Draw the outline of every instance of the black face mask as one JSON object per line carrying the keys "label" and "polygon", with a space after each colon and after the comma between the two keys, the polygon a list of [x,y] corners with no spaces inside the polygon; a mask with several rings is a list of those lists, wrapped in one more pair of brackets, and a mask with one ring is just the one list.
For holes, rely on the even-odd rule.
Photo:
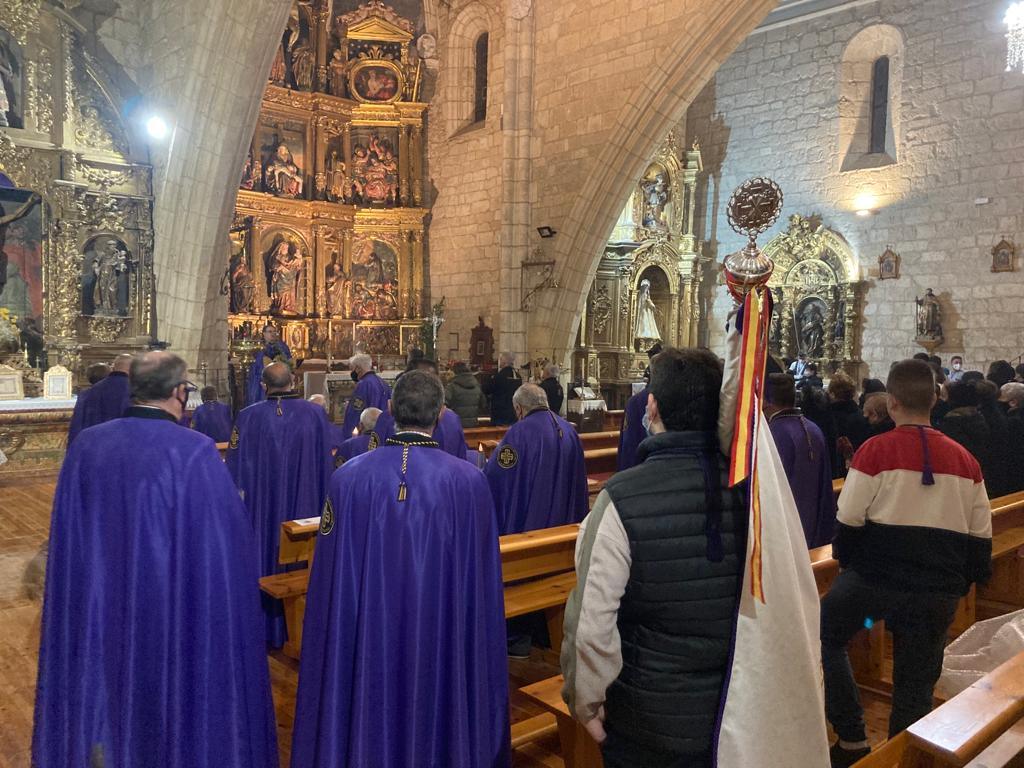
{"label": "black face mask", "polygon": [[352,371],[350,374],[352,380],[354,381],[358,381],[359,377],[355,371]]}
{"label": "black face mask", "polygon": [[182,409],[182,416],[183,418],[187,411],[188,395],[187,389],[185,393],[184,400],[181,396],[176,396],[176,398],[181,405]]}

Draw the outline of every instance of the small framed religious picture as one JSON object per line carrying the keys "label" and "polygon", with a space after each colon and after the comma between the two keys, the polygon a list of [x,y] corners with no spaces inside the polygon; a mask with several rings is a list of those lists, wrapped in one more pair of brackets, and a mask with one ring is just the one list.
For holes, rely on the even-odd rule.
{"label": "small framed religious picture", "polygon": [[24,399],[24,394],[22,377],[22,373],[16,369],[8,366],[0,365],[0,401],[7,400],[19,400]]}
{"label": "small framed religious picture", "polygon": [[44,399],[51,400],[66,400],[71,398],[72,390],[72,379],[71,372],[66,368],[62,366],[55,366],[48,369],[44,374]]}
{"label": "small framed religious picture", "polygon": [[1011,272],[1015,271],[1015,256],[1016,248],[1014,243],[1005,237],[992,250],[992,261],[991,272]]}
{"label": "small framed religious picture", "polygon": [[900,275],[900,267],[901,257],[893,249],[890,244],[885,251],[879,258],[879,279],[898,279]]}

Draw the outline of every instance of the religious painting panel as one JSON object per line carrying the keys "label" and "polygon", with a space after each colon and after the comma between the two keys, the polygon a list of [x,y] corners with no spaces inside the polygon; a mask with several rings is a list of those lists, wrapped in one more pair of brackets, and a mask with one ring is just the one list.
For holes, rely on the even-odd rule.
{"label": "religious painting panel", "polygon": [[354,64],[350,71],[349,77],[350,93],[355,100],[366,103],[390,103],[398,100],[401,96],[403,88],[403,80],[402,73],[398,66],[388,61],[374,60]]}
{"label": "religious painting panel", "polygon": [[393,127],[361,126],[352,128],[352,156],[349,163],[352,189],[351,194],[354,201],[367,204],[392,205],[397,203],[399,195],[398,129]]}
{"label": "religious painting panel", "polygon": [[306,305],[306,272],[308,249],[302,236],[291,230],[282,229],[266,232],[262,239],[263,246],[262,265],[267,286],[271,313],[281,315],[294,315],[304,313]]}
{"label": "religious painting panel", "polygon": [[262,188],[258,190],[271,193],[279,197],[304,199],[305,173],[309,168],[306,145],[306,127],[304,123],[296,121],[276,121],[272,118],[264,117],[257,128],[254,152],[258,150],[262,172]]}
{"label": "religious painting panel", "polygon": [[24,128],[24,91],[23,60],[20,47],[12,35],[0,26],[0,128]]}
{"label": "religious painting panel", "polygon": [[422,348],[422,343],[421,334],[422,330],[420,326],[402,326],[401,331],[401,352],[406,353],[412,348]]}
{"label": "religious painting panel", "polygon": [[230,311],[235,314],[246,314],[255,312],[255,287],[246,228],[232,230],[230,237],[230,253],[228,273]]}
{"label": "religious painting panel", "polygon": [[890,245],[879,258],[879,279],[898,279],[900,275],[900,264],[901,258]]}
{"label": "religious painting panel", "polygon": [[86,241],[82,251],[81,284],[81,314],[85,316],[128,317],[130,305],[130,276],[134,260],[128,247],[122,239],[112,234],[104,233],[92,237]]}
{"label": "religious painting panel", "polygon": [[355,330],[355,344],[371,355],[400,355],[400,329],[392,325],[356,325]]}
{"label": "religious painting panel", "polygon": [[398,254],[393,246],[381,240],[361,235],[353,241],[351,273],[351,287],[348,298],[347,316],[360,319],[389,320],[399,319],[400,315],[398,288]]}
{"label": "religious painting panel", "polygon": [[1010,272],[1014,271],[1015,265],[1015,256],[1016,248],[1014,243],[1008,239],[1004,238],[992,249],[992,261],[991,272]]}
{"label": "religious painting panel", "polygon": [[305,358],[308,354],[310,347],[310,328],[304,322],[296,322],[292,323],[282,323],[281,338],[289,347],[292,352],[294,358]]}
{"label": "religious painting panel", "polygon": [[42,331],[44,320],[42,243],[44,235],[43,210],[39,196],[29,190],[0,187],[0,307],[8,310],[23,333],[33,330]]}

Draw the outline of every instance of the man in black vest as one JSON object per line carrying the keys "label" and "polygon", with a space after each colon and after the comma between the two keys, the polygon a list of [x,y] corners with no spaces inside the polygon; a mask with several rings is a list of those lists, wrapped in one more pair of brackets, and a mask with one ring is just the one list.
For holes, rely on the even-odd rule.
{"label": "man in black vest", "polygon": [[678,768],[710,765],[713,737],[730,656],[730,643],[742,578],[747,514],[742,491],[727,489],[727,459],[719,452],[717,430],[722,370],[719,360],[706,350],[669,348],[652,359],[647,413],[651,435],[638,446],[639,464],[612,477],[581,526],[576,553],[578,584],[567,603],[561,664],[565,680],[563,695],[573,714],[602,746],[605,768],[648,767]]}
{"label": "man in black vest", "polygon": [[491,425],[513,425],[517,420],[512,401],[513,394],[522,384],[522,380],[515,368],[515,355],[508,352],[502,352],[499,356],[499,369],[485,391],[491,398]]}

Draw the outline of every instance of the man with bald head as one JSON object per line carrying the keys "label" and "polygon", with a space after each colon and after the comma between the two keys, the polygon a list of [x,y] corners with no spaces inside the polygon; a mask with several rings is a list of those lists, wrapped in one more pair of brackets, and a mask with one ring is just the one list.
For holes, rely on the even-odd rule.
{"label": "man with bald head", "polygon": [[[329,423],[323,408],[302,398],[294,390],[294,379],[290,368],[284,363],[274,362],[264,368],[262,379],[266,399],[244,409],[239,413],[229,441],[227,464],[242,495],[256,537],[261,577],[287,570],[277,563],[281,523],[294,519],[316,517],[322,507],[329,477],[334,468]],[[272,647],[281,647],[287,638],[281,602],[263,595],[267,643]]]}
{"label": "man with bald head", "polygon": [[262,384],[262,375],[265,367],[274,362],[280,362],[292,366],[292,357],[289,347],[282,341],[279,328],[271,324],[267,324],[264,328],[263,333],[264,346],[256,355],[247,375],[246,392],[246,404],[250,405],[262,401],[265,397],[266,391]]}
{"label": "man with bald head", "polygon": [[69,447],[54,499],[43,613],[31,764],[42,767],[128,766],[174,768],[269,768],[278,764],[275,725],[256,579],[255,543],[243,504],[211,439],[177,426],[192,386],[186,379],[186,364],[180,357],[163,351],[138,356],[129,368],[133,404],[122,417],[89,428]]}
{"label": "man with bald head", "polygon": [[353,435],[358,426],[361,413],[365,408],[372,407],[385,410],[391,397],[391,388],[374,372],[372,359],[369,354],[359,353],[350,358],[350,367],[358,383],[346,407],[342,428],[346,437]]}
{"label": "man with bald head", "polygon": [[491,456],[484,470],[488,479],[498,514],[499,530],[502,535],[580,522],[588,511],[588,496],[584,457],[580,440],[574,427],[549,409],[546,392],[536,384],[529,383],[521,386],[513,395],[512,403],[517,421],[509,429]]}
{"label": "man with bald head", "polygon": [[375,439],[374,431],[382,412],[379,408],[367,407],[361,414],[357,435],[351,437],[344,441],[338,449],[335,456],[335,465],[339,466],[345,462],[370,450]]}
{"label": "man with bald head", "polygon": [[81,431],[89,427],[120,417],[131,404],[131,400],[128,373],[133,360],[133,355],[125,353],[117,356],[114,361],[111,372],[78,396],[70,422],[67,443],[69,447]]}
{"label": "man with bald head", "polygon": [[219,401],[217,388],[213,386],[204,386],[201,391],[202,404],[193,413],[190,424],[192,429],[208,436],[216,443],[223,443],[229,441],[232,424],[231,410],[229,406]]}

